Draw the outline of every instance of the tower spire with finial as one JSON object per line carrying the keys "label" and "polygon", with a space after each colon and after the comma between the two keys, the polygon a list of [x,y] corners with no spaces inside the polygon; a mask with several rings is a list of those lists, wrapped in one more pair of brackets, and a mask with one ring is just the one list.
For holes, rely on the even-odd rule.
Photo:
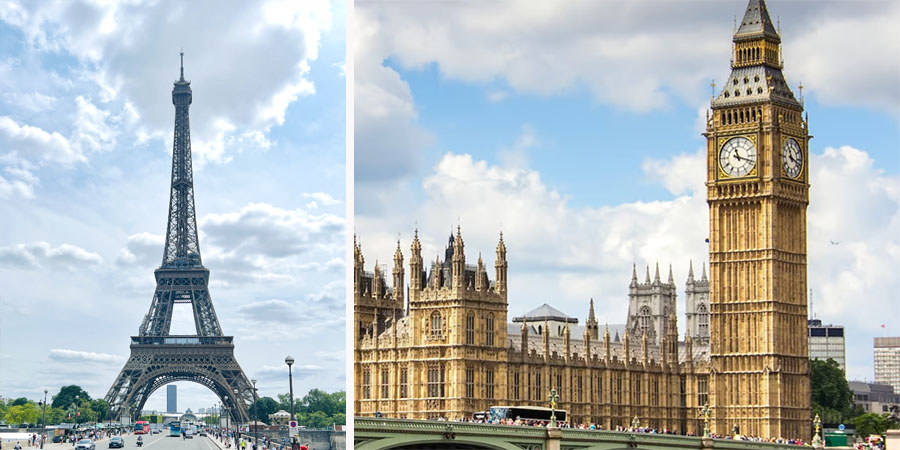
{"label": "tower spire with finial", "polygon": [[184,81],[184,71],[183,58],[184,54],[183,47],[180,52],[180,57],[181,61],[180,68],[180,81]]}

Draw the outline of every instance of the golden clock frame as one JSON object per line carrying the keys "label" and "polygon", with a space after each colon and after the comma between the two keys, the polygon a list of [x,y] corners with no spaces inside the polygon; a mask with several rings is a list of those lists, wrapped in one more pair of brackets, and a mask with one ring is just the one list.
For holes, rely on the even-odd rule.
{"label": "golden clock frame", "polygon": [[[790,180],[801,181],[806,169],[807,158],[804,154],[808,155],[805,147],[805,139],[790,135],[781,134],[781,144],[779,148],[781,174],[783,178]],[[785,155],[784,154],[785,145],[788,139],[793,139],[799,146],[801,153],[801,164],[799,173],[795,176],[791,176],[785,171],[784,162]]]}
{"label": "golden clock frame", "polygon": [[[758,178],[758,169],[760,165],[760,157],[761,153],[759,147],[756,134],[745,134],[737,133],[724,136],[717,136],[717,149],[715,153],[715,157],[717,169],[717,181],[728,182],[733,182],[745,181],[751,178]],[[757,151],[757,157],[753,168],[745,175],[737,177],[731,176],[726,173],[722,167],[720,155],[725,144],[732,139],[738,137],[742,137],[751,141]]]}

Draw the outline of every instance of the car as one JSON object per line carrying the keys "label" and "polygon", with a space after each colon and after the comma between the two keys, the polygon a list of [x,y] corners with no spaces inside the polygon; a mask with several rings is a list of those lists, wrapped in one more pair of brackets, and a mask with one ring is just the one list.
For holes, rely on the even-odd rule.
{"label": "car", "polygon": [[184,432],[184,438],[187,439],[192,439],[194,434],[192,429],[186,429]]}
{"label": "car", "polygon": [[78,441],[75,447],[75,450],[95,450],[95,446],[94,442],[89,439],[84,438]]}
{"label": "car", "polygon": [[207,436],[207,434],[205,430],[200,430],[199,432],[199,436]]}
{"label": "car", "polygon": [[159,429],[153,429],[151,432],[151,434],[160,434],[161,432],[161,430]]}
{"label": "car", "polygon": [[123,448],[124,446],[124,441],[121,437],[115,436],[110,439],[109,443],[108,448]]}

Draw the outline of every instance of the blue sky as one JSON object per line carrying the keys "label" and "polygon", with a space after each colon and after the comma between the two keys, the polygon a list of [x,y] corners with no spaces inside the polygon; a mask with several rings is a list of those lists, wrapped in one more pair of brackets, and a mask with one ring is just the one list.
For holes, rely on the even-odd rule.
{"label": "blue sky", "polygon": [[[405,255],[417,223],[427,260],[441,250],[451,227],[461,224],[470,260],[482,253],[490,265],[500,228],[504,230],[510,258],[510,318],[546,302],[584,321],[590,297],[595,300],[601,321],[623,323],[627,309],[627,289],[632,265],[672,264],[681,300],[689,261],[707,262],[708,211],[705,199],[705,139],[702,134],[713,79],[720,85],[728,77],[733,18],[741,19],[747,1],[709,2],[609,1],[560,4],[527,2],[402,4],[369,1],[358,4],[355,43],[355,225],[367,261],[389,262],[399,233]],[[811,129],[811,203],[808,213],[808,277],[818,318],[847,326],[849,377],[872,380],[872,338],[884,332],[871,319],[875,312],[888,323],[900,321],[900,252],[900,93],[898,60],[882,57],[900,53],[900,7],[893,1],[770,1],[767,8],[782,27],[785,74],[796,96],[801,81]]]}
{"label": "blue sky", "polygon": [[[299,396],[316,387],[332,391],[344,389],[345,87],[344,73],[346,8],[344,2],[237,2],[229,6],[197,2],[188,4],[116,3],[103,7],[77,1],[63,5],[11,1],[0,3],[0,214],[5,218],[0,243],[0,300],[6,313],[0,321],[0,396],[37,398],[45,386],[53,393],[64,384],[80,384],[94,397],[103,397],[129,354],[128,343],[148,310],[154,286],[153,270],[160,265],[168,204],[174,112],[170,92],[178,74],[178,49],[185,48],[185,76],[192,81],[191,121],[196,205],[204,264],[211,270],[211,295],[225,334],[235,335],[236,356],[248,377],[258,377],[261,396],[287,392],[286,354],[295,356],[294,387]],[[200,385],[179,382],[179,409],[213,406],[217,398]],[[189,311],[177,309],[172,332],[193,332]],[[149,409],[164,409],[166,396],[161,389],[147,403]]]}

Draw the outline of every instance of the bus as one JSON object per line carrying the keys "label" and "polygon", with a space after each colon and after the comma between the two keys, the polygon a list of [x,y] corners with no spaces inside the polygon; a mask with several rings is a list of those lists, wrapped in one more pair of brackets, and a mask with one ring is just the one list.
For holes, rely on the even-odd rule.
{"label": "bus", "polygon": [[150,430],[149,422],[147,421],[136,421],[134,424],[134,434],[147,434]]}
{"label": "bus", "polygon": [[180,437],[182,432],[181,423],[177,421],[174,421],[169,424],[170,432],[169,436],[174,437]]}
{"label": "bus", "polygon": [[567,417],[566,411],[558,409],[552,412],[550,408],[526,406],[492,406],[486,413],[486,418],[490,421],[513,419],[550,421],[551,413],[555,413],[557,422],[565,422]]}

